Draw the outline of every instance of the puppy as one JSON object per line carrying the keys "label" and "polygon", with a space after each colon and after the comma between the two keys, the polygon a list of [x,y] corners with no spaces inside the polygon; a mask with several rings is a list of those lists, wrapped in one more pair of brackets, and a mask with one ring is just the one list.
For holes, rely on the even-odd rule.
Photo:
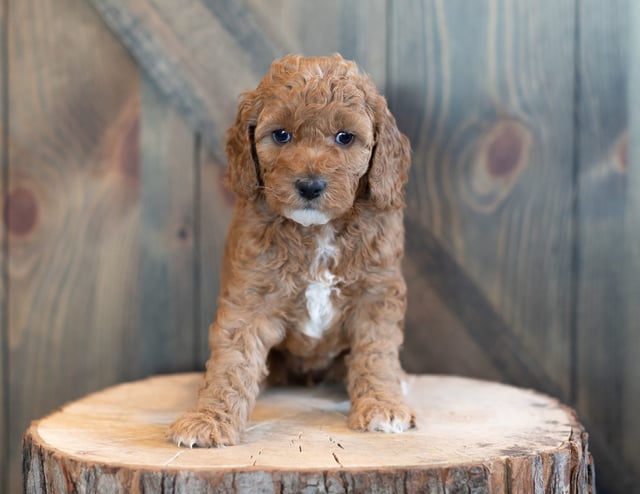
{"label": "puppy", "polygon": [[257,89],[242,95],[235,124],[228,130],[225,149],[228,159],[227,183],[237,197],[227,240],[218,309],[209,337],[211,352],[196,406],[172,424],[167,437],[178,445],[207,447],[237,444],[270,366],[281,365],[271,373],[300,380],[322,377],[336,360],[346,364],[346,383],[351,402],[348,425],[355,430],[401,432],[415,426],[414,412],[403,402],[399,358],[406,304],[406,286],[400,269],[403,252],[403,190],[411,157],[408,139],[400,133],[383,97],[376,90],[370,79],[353,63],[339,56],[306,58],[292,54],[274,62]]}

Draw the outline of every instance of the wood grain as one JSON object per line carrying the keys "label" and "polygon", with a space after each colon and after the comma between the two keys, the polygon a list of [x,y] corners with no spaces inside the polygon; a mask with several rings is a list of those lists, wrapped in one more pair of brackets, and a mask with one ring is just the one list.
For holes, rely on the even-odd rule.
{"label": "wood grain", "polygon": [[222,271],[223,254],[228,226],[230,222],[234,198],[233,194],[225,188],[223,181],[225,165],[217,160],[214,155],[203,146],[199,146],[197,150],[198,194],[196,198],[198,207],[196,216],[198,221],[197,242],[198,265],[196,275],[196,282],[199,289],[198,295],[197,322],[198,329],[196,339],[198,347],[197,358],[197,368],[204,369],[204,365],[210,354],[208,342],[208,332],[210,324],[214,321],[220,288],[220,278]]}
{"label": "wood grain", "polygon": [[[429,231],[417,224],[411,218],[405,221],[407,228],[406,243],[408,260],[416,267],[420,276],[441,298],[441,303],[450,314],[454,314],[458,324],[463,326],[469,339],[475,343],[476,347],[471,347],[467,344],[466,349],[480,350],[480,354],[473,359],[485,359],[491,362],[494,369],[498,371],[502,379],[511,382],[517,382],[524,386],[559,395],[560,391],[553,379],[531,356],[519,338],[512,333],[502,317],[494,311],[484,296],[480,287],[469,278]],[[441,345],[454,337],[454,333],[441,335],[442,339],[423,336],[426,345],[433,338],[433,345]],[[459,354],[466,346],[451,344],[453,352],[452,358],[456,359],[469,358],[469,354]],[[424,357],[423,347],[415,347],[416,354]],[[411,307],[422,307],[425,302],[419,300]],[[411,352],[410,347],[405,349],[405,359]],[[409,326],[408,332],[410,340],[413,331]],[[408,321],[412,322],[412,314],[408,314]],[[426,363],[420,368],[420,372],[424,372]],[[411,297],[415,300],[418,296],[414,293]],[[431,333],[439,330],[429,328]],[[442,313],[442,308],[438,308],[438,312]]]}
{"label": "wood grain", "polygon": [[[0,0],[0,7],[0,200],[0,210],[2,222],[0,229],[0,444],[5,445],[8,440],[8,405],[9,391],[8,372],[9,368],[8,355],[8,331],[6,323],[8,305],[7,304],[6,267],[7,261],[7,240],[5,226],[5,210],[6,178],[8,167],[7,143],[8,119],[6,75],[8,64],[6,57],[7,45],[6,41],[8,21],[7,16],[8,0]],[[0,450],[0,492],[7,492],[8,486],[8,465],[7,448],[3,446]]]}
{"label": "wood grain", "polygon": [[130,276],[136,269],[138,254],[135,242],[138,217],[139,162],[138,157],[139,113],[138,71],[125,51],[101,25],[96,13],[81,0],[12,0],[9,11],[9,98],[11,105],[9,136],[9,183],[5,200],[9,249],[8,273],[10,310],[8,324],[10,375],[8,451],[11,459],[7,492],[19,492],[21,484],[18,455],[21,435],[30,419],[44,414],[64,402],[126,377],[133,357],[125,351],[133,341],[131,328],[137,325],[137,301]]}
{"label": "wood grain", "polygon": [[195,300],[198,295],[196,281],[196,186],[195,138],[173,106],[163,97],[150,80],[144,77],[142,85],[140,164],[140,210],[138,298],[139,310],[138,326],[134,333],[137,344],[130,357],[137,367],[136,375],[192,369],[196,362],[196,335]]}
{"label": "wood grain", "polygon": [[640,427],[637,420],[637,413],[640,409],[640,308],[635,301],[635,294],[640,293],[640,234],[638,226],[640,225],[640,4],[636,2],[629,2],[630,22],[633,27],[630,36],[628,109],[630,109],[629,119],[628,162],[628,192],[625,220],[626,241],[629,249],[624,263],[630,268],[627,277],[628,286],[627,290],[628,296],[627,318],[625,326],[625,366],[623,370],[624,381],[622,394],[623,424],[630,432],[623,434],[622,450],[625,460],[631,464],[635,472],[635,482],[640,482]]}
{"label": "wood grain", "polygon": [[201,378],[200,374],[167,375],[117,386],[90,395],[31,425],[25,440],[26,491],[35,493],[76,491],[127,492],[134,490],[183,492],[223,490],[227,492],[306,492],[305,488],[333,492],[509,492],[591,492],[593,475],[586,437],[573,412],[546,395],[493,383],[447,376],[409,376],[406,380],[406,397],[418,416],[417,428],[402,434],[361,433],[346,428],[349,403],[344,390],[331,388],[284,388],[268,390],[260,396],[240,444],[227,448],[180,448],[167,442],[164,435],[169,423],[194,401]]}
{"label": "wood grain", "polygon": [[[375,0],[364,3],[350,0],[331,0],[320,3],[316,2],[297,2],[293,0],[277,0],[267,3],[256,0],[250,0],[249,4],[262,28],[269,33],[278,33],[285,38],[283,43],[289,52],[298,52],[308,56],[327,55],[337,52],[342,54],[346,59],[354,60],[368,72],[380,90],[384,92],[386,80],[386,51],[387,33],[386,28],[387,2]],[[278,56],[286,54],[281,51]]]}
{"label": "wood grain", "polygon": [[492,356],[484,351],[482,342],[477,342],[468,332],[465,324],[460,321],[453,307],[447,307],[440,296],[441,291],[433,287],[433,280],[428,280],[424,274],[424,255],[405,255],[403,268],[408,287],[408,307],[406,321],[405,341],[401,353],[402,366],[409,373],[439,373],[460,375],[498,381],[503,380],[502,367],[491,360]]}
{"label": "wood grain", "polygon": [[602,466],[599,482],[614,492],[631,492],[640,477],[639,445],[627,442],[631,437],[625,432],[637,415],[626,397],[640,374],[630,358],[635,351],[633,347],[638,327],[637,320],[629,318],[631,307],[635,305],[632,288],[633,279],[638,276],[638,263],[632,259],[633,230],[626,228],[625,222],[634,218],[627,209],[632,198],[629,180],[631,163],[629,156],[629,112],[628,85],[629,49],[628,38],[631,28],[629,18],[630,2],[619,0],[606,6],[594,1],[583,2],[580,9],[578,58],[579,104],[577,110],[578,198],[577,209],[578,221],[577,252],[576,397],[577,406],[593,430],[593,447]]}
{"label": "wood grain", "polygon": [[255,86],[262,71],[254,67],[250,56],[245,52],[225,26],[200,0],[190,0],[178,3],[168,0],[90,0],[106,22],[133,54],[138,62],[160,88],[180,110],[190,125],[201,133],[203,141],[216,156],[217,160],[223,161],[219,145],[225,130],[235,116],[236,96],[241,90]]}
{"label": "wood grain", "polygon": [[[486,320],[504,321],[503,330],[511,332],[506,338],[518,343],[520,354],[532,364],[531,371],[550,380],[545,389],[567,398],[570,392],[571,346],[572,119],[573,73],[565,69],[573,65],[574,2],[545,2],[545,9],[522,2],[472,3],[457,1],[422,3],[394,2],[391,9],[389,49],[390,103],[400,125],[413,142],[414,156],[408,192],[408,219],[437,241],[461,270],[460,279],[469,279],[486,301]],[[514,361],[508,345],[491,348],[491,335],[479,336],[490,346],[484,349],[498,361]],[[470,334],[484,321],[461,319]],[[460,298],[458,308],[465,308],[465,298]]]}

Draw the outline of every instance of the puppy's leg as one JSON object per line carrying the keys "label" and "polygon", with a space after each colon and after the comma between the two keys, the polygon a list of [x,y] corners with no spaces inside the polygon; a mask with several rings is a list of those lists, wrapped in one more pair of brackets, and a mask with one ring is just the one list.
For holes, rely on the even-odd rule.
{"label": "puppy's leg", "polygon": [[218,313],[218,320],[210,327],[210,336],[211,356],[206,365],[206,371],[196,406],[184,414],[171,425],[167,437],[178,445],[207,447],[237,444],[244,429],[256,399],[261,381],[267,373],[266,360],[269,349],[282,339],[282,332],[273,321],[261,317],[245,323],[242,317],[222,317]]}
{"label": "puppy's leg", "polygon": [[352,321],[351,350],[348,360],[347,386],[351,400],[351,409],[348,424],[352,429],[388,432],[402,432],[416,425],[414,411],[403,401],[401,379],[404,374],[399,363],[399,348],[403,341],[402,326],[405,311],[404,284],[396,281],[386,288],[378,286],[370,291],[377,295],[365,295],[356,309]]}

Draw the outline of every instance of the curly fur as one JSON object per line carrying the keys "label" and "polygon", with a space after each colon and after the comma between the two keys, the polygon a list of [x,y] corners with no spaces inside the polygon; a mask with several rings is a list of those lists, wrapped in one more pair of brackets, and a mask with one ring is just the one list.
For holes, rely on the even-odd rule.
{"label": "curly fur", "polygon": [[[236,121],[227,133],[228,183],[237,198],[226,246],[221,291],[216,318],[210,329],[211,353],[196,407],[183,415],[171,427],[167,436],[176,443],[188,446],[220,446],[238,443],[262,383],[268,374],[271,382],[311,382],[327,376],[345,376],[352,405],[347,425],[354,429],[399,432],[414,426],[415,416],[402,399],[399,354],[406,303],[406,286],[400,269],[403,252],[403,192],[410,160],[409,140],[400,133],[383,97],[356,65],[339,56],[306,58],[293,54],[275,62],[257,88],[242,95]],[[313,200],[302,198],[295,181],[312,177],[323,179],[327,187]],[[293,138],[284,145],[274,141],[272,133],[285,128]],[[355,139],[348,145],[337,144],[334,136],[341,131],[352,133]]]}

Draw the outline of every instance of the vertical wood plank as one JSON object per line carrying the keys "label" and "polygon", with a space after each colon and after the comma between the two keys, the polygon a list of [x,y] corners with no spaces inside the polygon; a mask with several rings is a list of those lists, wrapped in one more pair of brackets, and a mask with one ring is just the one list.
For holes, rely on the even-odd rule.
{"label": "vertical wood plank", "polygon": [[194,283],[195,269],[195,164],[194,135],[174,108],[160,93],[149,79],[144,78],[142,86],[141,141],[139,293],[138,302],[140,306],[136,349],[132,357],[137,363],[139,375],[193,369],[195,352],[195,301],[197,293]]}
{"label": "vertical wood plank", "polygon": [[629,144],[627,168],[629,176],[627,211],[625,227],[629,254],[625,263],[628,267],[628,288],[626,298],[628,302],[626,332],[624,381],[622,406],[623,412],[623,430],[630,432],[623,434],[623,453],[626,460],[630,462],[636,474],[634,485],[640,484],[640,425],[637,418],[637,412],[640,408],[640,305],[635,303],[640,291],[640,2],[630,2],[630,61],[629,65],[630,77],[628,96],[629,120]]}
{"label": "vertical wood plank", "polygon": [[11,105],[9,136],[9,184],[5,202],[9,250],[8,274],[10,307],[8,325],[10,367],[9,436],[7,443],[10,460],[7,493],[20,492],[20,437],[29,421],[72,399],[135,374],[136,365],[128,349],[134,346],[138,319],[137,283],[131,277],[138,267],[139,122],[140,104],[138,71],[122,47],[104,27],[94,11],[83,0],[11,0],[9,12],[9,98]]}
{"label": "vertical wood plank", "polygon": [[[484,350],[483,346],[468,336],[466,328],[454,311],[441,302],[439,290],[434,287],[433,278],[424,275],[424,266],[417,262],[415,253],[411,246],[412,229],[408,233],[407,252],[403,267],[408,288],[408,307],[406,322],[406,343],[401,355],[404,369],[411,373],[423,373],[428,372],[471,376],[484,379],[498,381],[502,380],[502,369]],[[454,358],[458,355],[472,356],[474,358]]]}
{"label": "vertical wood plank", "polygon": [[386,74],[386,43],[387,39],[386,26],[387,2],[377,0],[364,3],[357,0],[330,0],[322,3],[312,2],[293,2],[289,0],[277,0],[267,3],[256,0],[249,0],[249,4],[260,24],[268,33],[285,33],[279,35],[284,40],[279,44],[284,46],[274,54],[281,57],[288,52],[298,52],[308,56],[327,55],[337,52],[342,54],[345,58],[357,61],[370,75],[380,90],[384,90]]}
{"label": "vertical wood plank", "polygon": [[[579,413],[589,428],[597,463],[599,485],[613,492],[632,492],[639,478],[638,445],[627,442],[638,431],[636,413],[625,408],[635,400],[626,394],[633,389],[640,375],[631,358],[639,355],[633,345],[639,325],[631,314],[636,303],[633,288],[634,280],[639,273],[633,245],[637,240],[638,215],[634,215],[632,205],[634,193],[629,179],[632,175],[629,120],[633,112],[629,99],[629,64],[630,4],[629,0],[616,0],[605,5],[595,0],[588,0],[580,3],[578,60],[579,104],[576,115],[579,138],[577,143],[578,161],[577,314],[576,337],[576,402]],[[635,221],[635,226],[627,229]]]}
{"label": "vertical wood plank", "polygon": [[[372,77],[383,92],[385,88],[386,64],[386,2],[379,0],[367,2],[367,9],[361,9],[361,4],[352,0],[333,0],[321,3],[309,2],[300,3],[293,0],[279,0],[269,3],[254,1],[248,3],[251,18],[258,21],[262,34],[267,38],[272,50],[262,56],[280,57],[290,52],[298,52],[308,55],[321,55],[339,52],[346,58],[356,60]],[[202,364],[208,356],[207,334],[216,309],[224,241],[229,222],[233,199],[224,189],[222,182],[224,165],[219,158],[213,157],[222,155],[222,140],[216,144],[220,150],[213,155],[202,148],[200,174],[200,229],[201,233],[200,256],[201,295],[199,315],[201,359]],[[254,88],[263,74],[259,74],[250,86],[236,88],[235,93],[226,95],[232,101],[237,101],[238,94],[242,91]],[[253,60],[256,66],[267,68],[272,59]],[[221,124],[225,129],[233,122],[234,112]],[[226,20],[220,17],[219,22],[223,26]]]}
{"label": "vertical wood plank", "polygon": [[224,169],[225,165],[203,146],[198,145],[198,181],[198,192],[196,198],[198,205],[197,213],[198,227],[196,236],[198,243],[197,251],[198,265],[196,281],[199,289],[196,317],[197,329],[196,333],[197,343],[197,366],[203,369],[205,363],[209,356],[208,335],[209,326],[214,320],[220,288],[220,281],[225,241],[234,201],[234,197],[225,187],[223,183]]}
{"label": "vertical wood plank", "polygon": [[[433,285],[443,304],[465,326],[467,335],[499,369],[505,379],[568,397],[570,389],[572,208],[571,204],[572,176],[574,1],[515,2],[495,0],[489,2],[441,1],[392,3],[390,20],[389,76],[390,102],[401,127],[413,142],[414,157],[409,186],[408,224],[415,241],[408,253],[417,265],[432,265],[425,257],[446,257],[446,265],[456,273],[438,273],[440,282]],[[461,351],[448,356],[450,362],[461,362],[478,357]],[[430,328],[409,327],[408,346],[417,332],[432,332]],[[465,282],[460,291],[449,281],[457,279]],[[430,245],[437,247],[438,253],[420,251]]]}
{"label": "vertical wood plank", "polygon": [[[7,142],[8,118],[6,77],[8,68],[6,39],[7,31],[7,12],[8,0],[0,0],[0,200],[0,210],[2,222],[0,229],[0,445],[6,445],[8,438],[8,353],[8,331],[6,323],[7,307],[6,267],[7,259],[7,250],[4,214],[4,207],[6,188],[6,176],[8,167]],[[7,492],[8,484],[7,447],[0,447],[0,492]]]}

